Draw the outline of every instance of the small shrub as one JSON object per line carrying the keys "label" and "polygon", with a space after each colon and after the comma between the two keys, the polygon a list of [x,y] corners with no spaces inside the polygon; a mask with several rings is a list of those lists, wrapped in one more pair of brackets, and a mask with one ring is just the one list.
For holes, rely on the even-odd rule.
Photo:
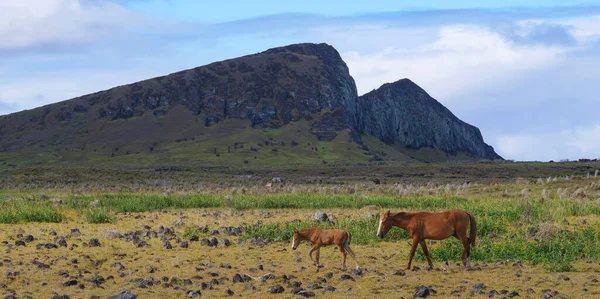
{"label": "small shrub", "polygon": [[190,225],[192,226],[187,226],[184,231],[183,238],[188,240],[193,237],[198,237],[198,227],[195,225]]}

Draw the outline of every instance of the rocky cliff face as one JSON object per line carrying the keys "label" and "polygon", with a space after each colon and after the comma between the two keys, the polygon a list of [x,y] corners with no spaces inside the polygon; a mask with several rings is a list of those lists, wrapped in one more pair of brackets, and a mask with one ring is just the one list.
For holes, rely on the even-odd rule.
{"label": "rocky cliff face", "polygon": [[466,152],[483,159],[502,159],[489,145],[485,144],[479,129],[460,120],[445,107],[427,94],[424,90],[408,79],[403,79],[397,82],[385,84],[378,89],[359,97],[359,113],[357,130],[372,135],[389,144],[400,144],[410,148],[429,147],[451,153],[456,153],[460,151]]}

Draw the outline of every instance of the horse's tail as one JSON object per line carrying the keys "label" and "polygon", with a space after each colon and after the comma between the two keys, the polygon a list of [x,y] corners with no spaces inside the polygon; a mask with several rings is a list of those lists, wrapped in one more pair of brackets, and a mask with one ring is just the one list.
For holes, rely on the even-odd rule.
{"label": "horse's tail", "polygon": [[345,232],[347,236],[347,237],[344,243],[345,246],[348,246],[350,244],[351,240],[352,236],[351,238],[351,233],[347,231]]}
{"label": "horse's tail", "polygon": [[469,217],[470,223],[469,241],[472,248],[473,246],[474,248],[475,244],[477,231],[476,222],[474,216],[470,213],[472,212],[466,212]]}

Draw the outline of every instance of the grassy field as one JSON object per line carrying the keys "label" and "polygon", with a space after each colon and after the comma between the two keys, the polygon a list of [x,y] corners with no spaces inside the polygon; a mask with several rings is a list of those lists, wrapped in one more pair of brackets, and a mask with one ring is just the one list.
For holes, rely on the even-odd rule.
{"label": "grassy field", "polygon": [[[558,291],[554,297],[579,298],[600,296],[600,177],[595,175],[598,164],[590,163],[508,163],[498,164],[461,164],[411,165],[401,169],[386,165],[344,167],[345,171],[325,166],[319,169],[295,168],[275,170],[268,168],[230,170],[174,169],[16,169],[0,172],[0,227],[6,250],[1,267],[7,271],[3,292],[20,297],[54,294],[87,298],[92,295],[109,296],[128,289],[142,297],[166,297],[185,298],[191,289],[212,297],[227,296],[227,290],[246,297],[270,296],[269,287],[282,285],[286,293],[277,296],[290,297],[294,282],[319,296],[345,297],[395,294],[409,298],[419,285],[431,286],[438,297],[483,295],[506,291],[501,297],[516,292],[522,297],[541,297],[544,293]],[[376,238],[379,215],[387,209],[394,211],[435,211],[458,209],[471,211],[478,223],[477,245],[472,252],[474,268],[466,273],[458,264],[462,248],[457,239],[429,242],[435,268],[427,272],[420,248],[414,265],[422,270],[401,272],[407,261],[410,241],[406,232],[395,228],[382,240]],[[332,248],[322,249],[323,269],[316,274],[307,256],[309,245],[303,245],[295,252],[288,247],[293,229],[313,226],[348,229],[353,235],[352,243],[364,273],[343,272],[339,267],[340,252]],[[326,212],[334,221],[321,224],[310,218],[317,211]],[[265,186],[272,176],[285,177],[286,183]],[[333,287],[335,291],[313,288],[315,283]],[[206,245],[213,236],[220,242],[216,247]],[[248,281],[233,282],[236,273]],[[100,246],[91,248],[92,239],[98,239]],[[275,276],[264,281],[260,278],[270,273]],[[418,173],[431,173],[427,180]],[[174,248],[166,250],[165,239]],[[65,237],[65,248],[57,237]],[[240,231],[232,234],[231,226]],[[380,185],[370,181],[379,178]],[[345,273],[352,279],[341,279]],[[76,227],[82,234],[71,232]]]}

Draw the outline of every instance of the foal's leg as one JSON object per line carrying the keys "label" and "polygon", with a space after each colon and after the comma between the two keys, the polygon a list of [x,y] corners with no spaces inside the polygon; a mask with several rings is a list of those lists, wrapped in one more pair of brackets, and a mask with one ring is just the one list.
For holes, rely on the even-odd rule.
{"label": "foal's leg", "polygon": [[419,243],[419,240],[415,237],[413,237],[413,239],[412,248],[411,246],[409,261],[407,266],[407,270],[410,270],[413,257],[414,257],[415,251]]}
{"label": "foal's leg", "polygon": [[[319,246],[315,244],[311,250],[310,249],[309,256],[314,266],[315,265],[317,264],[313,258],[312,254],[313,254],[314,251],[318,250]],[[317,254],[317,259],[318,257],[318,252]]]}
{"label": "foal's leg", "polygon": [[317,247],[316,252],[316,271],[317,273],[319,271],[319,267],[320,263],[319,264],[320,258],[320,247]]}
{"label": "foal's leg", "polygon": [[346,270],[347,269],[346,264],[346,259],[347,255],[346,251],[342,245],[338,245],[339,249],[342,254],[342,270]]}
{"label": "foal's leg", "polygon": [[420,242],[420,244],[424,252],[426,258],[428,262],[430,268],[433,268],[432,260],[431,259],[426,245],[426,241],[424,240]]}

